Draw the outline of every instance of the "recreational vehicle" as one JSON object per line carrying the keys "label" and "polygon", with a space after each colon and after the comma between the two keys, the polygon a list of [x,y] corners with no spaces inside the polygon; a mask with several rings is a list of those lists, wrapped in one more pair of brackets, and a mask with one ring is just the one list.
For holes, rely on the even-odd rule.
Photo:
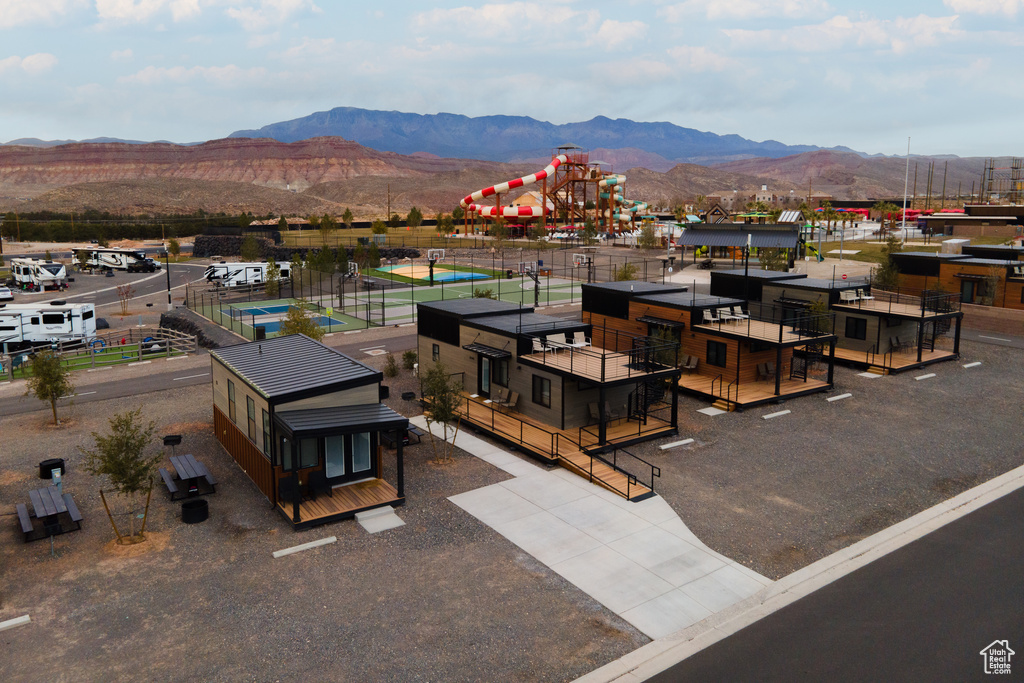
{"label": "recreational vehicle", "polygon": [[145,252],[139,249],[89,248],[87,249],[73,249],[75,261],[81,262],[81,253],[86,252],[85,267],[104,270],[125,270],[129,272],[154,272],[160,268],[160,264],[153,259],[146,256]]}
{"label": "recreational vehicle", "polygon": [[95,304],[69,304],[59,301],[46,304],[14,304],[0,305],[0,350],[6,353],[30,347],[61,342],[84,341],[96,335]]}
{"label": "recreational vehicle", "polygon": [[[216,283],[226,287],[236,287],[263,284],[268,278],[269,264],[265,262],[249,262],[227,263],[210,264],[204,275],[208,281]],[[278,266],[280,271],[278,277],[283,280],[290,278],[290,263],[283,263]]]}
{"label": "recreational vehicle", "polygon": [[59,290],[67,287],[67,271],[64,264],[48,260],[28,258],[16,258],[11,260],[11,274],[15,287],[27,291]]}

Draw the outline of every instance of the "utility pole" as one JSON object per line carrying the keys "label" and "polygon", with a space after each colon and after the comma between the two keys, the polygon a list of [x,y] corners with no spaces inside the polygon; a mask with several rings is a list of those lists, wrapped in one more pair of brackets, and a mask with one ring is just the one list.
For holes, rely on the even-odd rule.
{"label": "utility pole", "polygon": [[385,223],[386,225],[390,221],[391,217],[391,207],[390,186],[390,182],[387,185],[387,213]]}
{"label": "utility pole", "polygon": [[948,173],[948,160],[946,160],[944,166],[944,174],[940,207],[940,211],[944,209],[946,194],[946,184]]}

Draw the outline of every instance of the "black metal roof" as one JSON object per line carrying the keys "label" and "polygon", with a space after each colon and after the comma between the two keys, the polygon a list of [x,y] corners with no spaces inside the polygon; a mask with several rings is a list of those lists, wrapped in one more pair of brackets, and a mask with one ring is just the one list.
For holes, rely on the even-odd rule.
{"label": "black metal roof", "polygon": [[961,260],[971,257],[965,254],[960,254],[933,252],[922,252],[910,251],[908,252],[896,252],[891,255],[895,258],[902,258],[907,257],[917,259],[934,259]]}
{"label": "black metal roof", "polygon": [[514,311],[518,312],[521,308],[525,311],[533,311],[533,306],[522,306],[508,302],[486,298],[458,298],[439,301],[424,302],[417,305],[421,309],[428,309],[450,314],[463,318],[507,314]]}
{"label": "black metal roof", "polygon": [[858,278],[845,280],[839,279],[834,280],[817,278],[804,278],[804,279],[781,281],[775,285],[787,289],[833,290],[837,291],[842,290],[862,288],[866,288],[870,285],[862,279]]}
{"label": "black metal roof", "polygon": [[654,316],[645,316],[647,315],[636,318],[638,322],[658,325],[675,329],[680,329],[685,327],[684,323],[680,321],[674,321],[661,318]]}
{"label": "black metal roof", "polygon": [[665,293],[687,291],[687,286],[682,285],[653,283],[642,281],[613,281],[615,282],[597,283],[585,283],[581,285],[583,290],[620,292],[633,292],[634,294],[653,293]]}
{"label": "black metal roof", "polygon": [[408,428],[408,419],[381,403],[359,405],[341,406],[275,412],[275,419],[296,437],[314,432],[321,433],[341,433],[398,429]]}
{"label": "black metal roof", "polygon": [[636,298],[637,303],[643,303],[685,309],[740,305],[744,304],[743,299],[738,299],[682,292],[664,294],[644,295]]}
{"label": "black metal roof", "polygon": [[504,349],[495,348],[484,344],[476,343],[472,343],[462,347],[464,349],[492,359],[510,358],[512,353]]}
{"label": "black metal roof", "polygon": [[1021,265],[1021,261],[1015,260],[987,259],[983,258],[971,257],[956,261],[956,265],[983,266],[1004,267]]}
{"label": "black metal roof", "polygon": [[249,384],[261,395],[268,399],[275,399],[300,393],[315,394],[317,389],[328,391],[374,383],[382,380],[382,374],[340,352],[301,334],[297,334],[246,343],[214,350],[211,354]]}
{"label": "black metal roof", "polygon": [[464,324],[474,328],[496,332],[508,336],[513,336],[519,334],[544,334],[548,332],[564,332],[590,329],[589,324],[558,317],[529,312],[522,315],[491,316],[467,320]]}
{"label": "black metal roof", "polygon": [[752,248],[796,248],[800,233],[796,230],[761,230],[733,229],[694,229],[688,228],[683,233],[681,237],[676,240],[678,244],[690,246],[727,247],[744,247],[750,234]]}
{"label": "black metal roof", "polygon": [[711,272],[711,279],[722,276],[733,277],[748,277],[752,279],[769,280],[782,280],[803,279],[808,277],[805,273],[794,273],[778,271],[763,270],[755,268],[746,273],[744,269],[731,269],[719,271],[716,270]]}

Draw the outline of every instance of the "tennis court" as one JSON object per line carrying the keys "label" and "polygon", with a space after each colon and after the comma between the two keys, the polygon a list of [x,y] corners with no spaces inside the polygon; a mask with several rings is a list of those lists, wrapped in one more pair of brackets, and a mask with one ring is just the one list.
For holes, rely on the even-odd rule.
{"label": "tennis court", "polygon": [[[249,302],[220,307],[219,314],[212,314],[210,318],[250,339],[255,339],[255,327],[262,327],[268,337],[278,334],[290,308],[299,303],[291,298],[257,303]],[[314,319],[318,326],[330,333],[350,329],[366,328],[366,322],[345,314],[340,308],[335,310],[330,300],[321,302],[313,301],[306,302],[304,307],[315,314]]]}

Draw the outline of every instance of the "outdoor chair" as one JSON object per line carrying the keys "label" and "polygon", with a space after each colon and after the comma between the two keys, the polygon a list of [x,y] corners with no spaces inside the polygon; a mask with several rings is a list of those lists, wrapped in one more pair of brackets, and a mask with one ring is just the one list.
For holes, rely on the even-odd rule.
{"label": "outdoor chair", "polygon": [[574,335],[574,343],[578,345],[591,346],[591,340],[585,336],[585,332],[581,331],[577,331]]}
{"label": "outdoor chair", "polygon": [[518,392],[511,392],[506,400],[498,401],[497,404],[501,407],[506,409],[510,411],[516,408],[519,396]]}
{"label": "outdoor chair", "polygon": [[717,316],[720,320],[724,321],[728,321],[732,320],[737,319],[731,312],[729,308],[725,307],[726,308],[719,308],[717,311]]}
{"label": "outdoor chair", "polygon": [[695,356],[687,356],[684,365],[681,367],[685,370],[690,374],[697,370],[699,362],[699,359]]}
{"label": "outdoor chair", "polygon": [[759,363],[756,365],[757,373],[757,381],[766,380],[770,379],[770,375],[767,367],[767,363]]}
{"label": "outdoor chair", "polygon": [[770,362],[766,362],[765,365],[766,376],[769,378],[774,378],[776,374],[776,369],[774,363]]}
{"label": "outdoor chair", "polygon": [[857,301],[857,296],[855,292],[847,290],[840,292],[840,303],[852,303]]}
{"label": "outdoor chair", "polygon": [[564,333],[557,333],[559,334],[548,335],[547,340],[547,344],[551,347],[553,351],[566,346],[566,337]]}
{"label": "outdoor chair", "polygon": [[294,475],[279,480],[278,485],[278,494],[280,499],[288,503],[292,503],[301,499],[300,488]]}
{"label": "outdoor chair", "polygon": [[704,309],[703,314],[703,323],[715,323],[720,322],[719,318],[714,315],[710,309]]}
{"label": "outdoor chair", "polygon": [[857,289],[856,292],[857,297],[861,300],[873,300],[875,297],[868,295],[865,294],[863,289]]}
{"label": "outdoor chair", "polygon": [[741,306],[733,306],[732,310],[733,312],[733,316],[737,318],[742,320],[751,318],[749,314],[743,312]]}
{"label": "outdoor chair", "polygon": [[328,496],[333,497],[333,488],[328,482],[326,475],[323,471],[313,471],[309,473],[307,481],[310,492],[314,501],[318,494],[326,493]]}
{"label": "outdoor chair", "polygon": [[532,347],[533,352],[538,353],[545,353],[546,349],[544,343],[538,338],[533,338],[532,342],[533,348]]}

